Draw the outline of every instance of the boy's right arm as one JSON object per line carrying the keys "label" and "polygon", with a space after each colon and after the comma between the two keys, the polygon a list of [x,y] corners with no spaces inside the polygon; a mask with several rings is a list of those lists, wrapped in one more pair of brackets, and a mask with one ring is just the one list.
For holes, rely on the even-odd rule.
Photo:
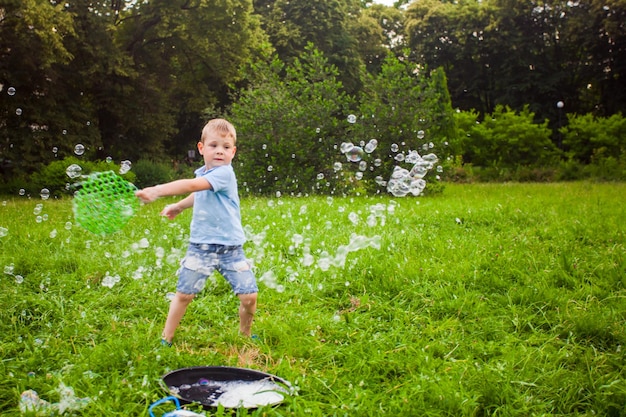
{"label": "boy's right arm", "polygon": [[169,196],[182,195],[204,190],[210,189],[211,185],[207,180],[201,177],[191,179],[185,179],[173,181],[168,183],[145,188],[141,190],[136,191],[136,195],[142,202],[147,203],[153,202],[160,197]]}

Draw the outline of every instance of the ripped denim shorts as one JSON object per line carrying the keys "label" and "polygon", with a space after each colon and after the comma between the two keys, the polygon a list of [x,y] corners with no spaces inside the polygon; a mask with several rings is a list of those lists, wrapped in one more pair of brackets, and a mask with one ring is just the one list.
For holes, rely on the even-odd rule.
{"label": "ripped denim shorts", "polygon": [[177,272],[178,278],[177,291],[186,294],[196,294],[203,290],[209,276],[216,270],[229,282],[235,294],[249,294],[258,292],[255,276],[251,269],[251,264],[245,256],[242,246],[228,246],[213,244],[202,244],[190,243],[185,257],[181,262],[181,266]]}

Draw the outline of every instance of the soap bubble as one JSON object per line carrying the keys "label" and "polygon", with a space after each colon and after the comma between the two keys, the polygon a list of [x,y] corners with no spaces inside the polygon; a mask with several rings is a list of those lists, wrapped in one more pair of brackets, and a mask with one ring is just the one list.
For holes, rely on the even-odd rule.
{"label": "soap bubble", "polygon": [[13,87],[9,87],[7,90],[7,94],[11,96],[14,96],[16,93],[16,89]]}
{"label": "soap bubble", "polygon": [[356,122],[357,118],[354,114],[350,114],[349,116],[348,114],[347,120],[349,123],[354,124]]}
{"label": "soap bubble", "polygon": [[425,132],[423,130],[419,130],[417,133],[417,137],[420,139],[423,139],[425,135]]}
{"label": "soap bubble", "polygon": [[20,196],[24,196],[26,192],[25,189],[24,190],[23,188],[19,190],[19,194]]}
{"label": "soap bubble", "polygon": [[349,151],[345,153],[348,161],[353,162],[357,162],[361,161],[364,154],[364,152],[362,148],[358,146],[353,146]]}
{"label": "soap bubble", "polygon": [[104,278],[102,280],[101,285],[109,288],[113,288],[117,283],[121,281],[121,277],[118,275],[110,275],[108,271],[107,271]]}
{"label": "soap bubble", "polygon": [[350,152],[354,147],[354,145],[350,142],[343,142],[340,146],[340,151],[345,154],[346,153]]}
{"label": "soap bubble", "polygon": [[339,162],[335,162],[333,166],[333,170],[336,172],[342,170],[342,164]]}
{"label": "soap bubble", "polygon": [[40,192],[40,197],[41,195],[42,200],[47,200],[50,196],[50,191],[46,188],[42,188]]}
{"label": "soap bubble", "polygon": [[424,155],[422,158],[426,161],[432,164],[435,164],[439,160],[437,156],[435,154],[431,153],[430,154]]}
{"label": "soap bubble", "polygon": [[21,108],[17,108],[15,112],[18,116],[22,115],[22,110]]}
{"label": "soap bubble", "polygon": [[[80,144],[76,144],[74,149],[74,153],[79,156],[83,155],[85,151],[85,149],[84,145]],[[66,132],[65,130],[64,132]]]}
{"label": "soap bubble", "polygon": [[66,168],[66,174],[71,178],[76,178],[80,176],[82,171],[82,169],[79,165],[75,164],[72,164]]}
{"label": "soap bubble", "polygon": [[422,179],[428,172],[428,168],[425,166],[421,164],[416,164],[411,170],[409,174],[410,177],[413,177],[417,179]]}
{"label": "soap bubble", "polygon": [[393,143],[390,148],[392,152],[397,152],[399,148],[399,146],[397,144]]}
{"label": "soap bubble", "polygon": [[408,154],[405,159],[405,162],[408,163],[414,164],[419,162],[422,159],[418,152],[414,150],[410,150]]}
{"label": "soap bubble", "polygon": [[372,139],[366,144],[364,149],[366,153],[371,153],[375,150],[378,145],[378,141],[376,139]]}
{"label": "soap bubble", "polygon": [[123,160],[122,162],[121,160],[119,172],[121,175],[125,174],[131,170],[132,166],[132,162],[129,160]]}

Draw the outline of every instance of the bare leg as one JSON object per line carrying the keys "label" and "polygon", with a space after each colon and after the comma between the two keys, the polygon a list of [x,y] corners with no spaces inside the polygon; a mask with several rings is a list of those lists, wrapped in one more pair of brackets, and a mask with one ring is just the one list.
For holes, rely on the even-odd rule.
{"label": "bare leg", "polygon": [[246,336],[251,336],[251,328],[254,315],[256,311],[257,301],[257,292],[252,294],[239,294],[238,296],[240,300],[239,312],[240,322],[240,333]]}
{"label": "bare leg", "polygon": [[174,298],[171,302],[165,326],[161,337],[168,342],[171,342],[174,336],[176,330],[181,320],[184,315],[189,304],[191,303],[195,296],[194,294],[184,294],[177,291]]}

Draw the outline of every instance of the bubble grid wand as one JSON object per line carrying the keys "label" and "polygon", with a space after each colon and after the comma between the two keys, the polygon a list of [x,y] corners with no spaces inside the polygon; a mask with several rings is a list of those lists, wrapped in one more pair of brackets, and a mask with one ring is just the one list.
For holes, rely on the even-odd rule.
{"label": "bubble grid wand", "polygon": [[87,179],[80,184],[81,188],[74,194],[73,207],[74,216],[78,225],[92,233],[101,236],[119,231],[125,226],[139,208],[140,202],[135,195],[136,187],[112,171],[107,171],[90,174]]}

